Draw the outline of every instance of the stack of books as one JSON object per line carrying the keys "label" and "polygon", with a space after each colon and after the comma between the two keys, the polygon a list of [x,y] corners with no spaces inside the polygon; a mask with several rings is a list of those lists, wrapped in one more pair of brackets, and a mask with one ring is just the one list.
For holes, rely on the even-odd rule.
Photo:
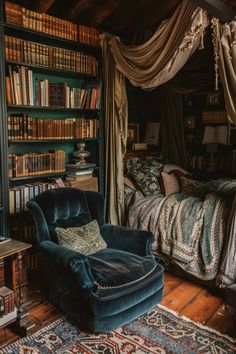
{"label": "stack of books", "polygon": [[[89,190],[98,191],[98,178],[93,176],[94,169],[93,168],[89,168],[89,169],[74,169],[67,170],[67,174],[68,173],[66,177],[65,184],[67,186],[79,188],[85,190]],[[89,165],[93,165],[95,164],[91,164]]]}
{"label": "stack of books", "polygon": [[5,286],[2,286],[0,289],[0,326],[7,322],[11,320],[16,317],[15,298],[14,291]]}

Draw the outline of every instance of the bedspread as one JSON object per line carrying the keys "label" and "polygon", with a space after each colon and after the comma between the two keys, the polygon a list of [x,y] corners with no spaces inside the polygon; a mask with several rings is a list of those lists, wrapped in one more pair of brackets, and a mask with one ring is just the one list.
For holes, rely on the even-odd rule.
{"label": "bedspread", "polygon": [[205,196],[202,199],[184,194],[173,194],[166,197],[162,195],[144,197],[138,190],[129,201],[128,216],[128,226],[148,230],[153,232],[155,239],[153,246],[153,251],[177,264],[187,272],[202,280],[209,280],[216,279],[218,284],[229,284],[235,282],[235,275],[236,263],[235,250],[231,247],[235,242],[236,237],[234,228],[235,220],[235,209],[232,211],[232,206],[235,202],[236,181],[231,181],[217,180],[208,184]]}

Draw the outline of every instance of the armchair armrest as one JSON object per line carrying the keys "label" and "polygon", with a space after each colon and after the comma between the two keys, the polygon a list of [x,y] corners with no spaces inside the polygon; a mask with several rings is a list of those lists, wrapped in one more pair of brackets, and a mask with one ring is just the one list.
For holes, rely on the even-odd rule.
{"label": "armchair armrest", "polygon": [[79,286],[85,289],[91,289],[94,285],[93,278],[87,257],[79,253],[66,248],[59,245],[51,241],[44,241],[40,243],[40,247],[45,257],[49,260],[50,264],[56,265],[54,266],[58,268],[58,276],[60,276],[59,272],[61,268],[67,270],[74,275]]}
{"label": "armchair armrest", "polygon": [[104,224],[100,231],[101,234],[108,245],[108,247],[118,249],[136,254],[141,256],[145,256],[151,254],[151,247],[154,237],[152,233],[148,231],[128,228],[129,227],[108,224]]}

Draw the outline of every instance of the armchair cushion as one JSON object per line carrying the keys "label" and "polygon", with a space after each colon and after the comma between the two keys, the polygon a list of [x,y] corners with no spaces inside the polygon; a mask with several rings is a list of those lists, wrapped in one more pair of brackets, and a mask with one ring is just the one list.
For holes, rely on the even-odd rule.
{"label": "armchair cushion", "polygon": [[59,244],[68,248],[86,255],[94,253],[107,247],[107,245],[100,233],[99,226],[97,220],[93,220],[93,221],[87,224],[80,227],[60,228],[59,227],[55,228],[56,233],[58,237]]}
{"label": "armchair cushion", "polygon": [[101,287],[118,287],[124,285],[132,286],[130,285],[136,282],[145,277],[155,268],[156,262],[153,256],[140,257],[140,256],[127,252],[115,249],[107,248],[87,257],[90,265],[91,272],[93,276],[95,282]]}

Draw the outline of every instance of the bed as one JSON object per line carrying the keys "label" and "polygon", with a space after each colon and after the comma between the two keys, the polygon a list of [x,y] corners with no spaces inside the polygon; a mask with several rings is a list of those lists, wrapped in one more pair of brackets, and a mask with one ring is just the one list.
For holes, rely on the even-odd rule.
{"label": "bed", "polygon": [[190,278],[224,290],[230,304],[236,307],[236,200],[236,179],[220,179],[208,181],[195,181],[187,171],[175,165],[165,164],[156,158],[144,158],[146,159],[134,158],[126,162],[125,192],[126,198],[127,226],[151,231],[154,235],[153,252],[160,257],[161,261],[175,271]]}

